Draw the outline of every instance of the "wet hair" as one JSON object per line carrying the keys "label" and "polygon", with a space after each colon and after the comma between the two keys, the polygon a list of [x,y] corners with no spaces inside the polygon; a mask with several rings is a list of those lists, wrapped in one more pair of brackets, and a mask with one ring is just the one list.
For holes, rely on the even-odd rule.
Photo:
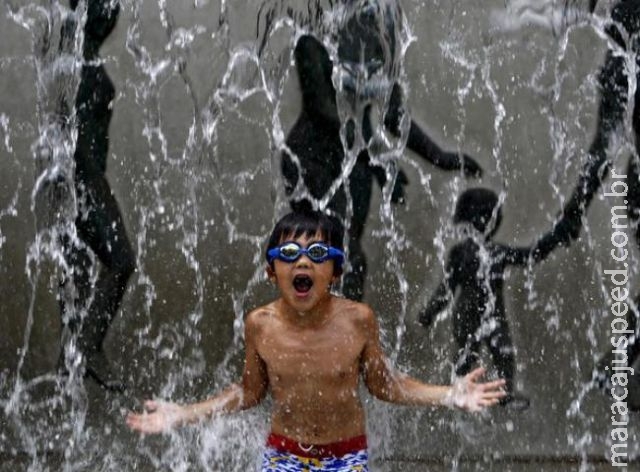
{"label": "wet hair", "polygon": [[[342,224],[335,218],[327,215],[319,211],[311,210],[306,210],[302,211],[294,211],[281,218],[276,224],[268,241],[265,256],[268,262],[267,254],[269,250],[278,246],[287,239],[295,239],[302,236],[311,237],[317,234],[320,234],[324,242],[338,249],[343,250],[343,236],[344,234]],[[340,275],[342,272],[342,266],[336,263],[334,266],[334,275]]]}
{"label": "wet hair", "polygon": [[[467,190],[459,197],[454,214],[454,223],[471,223],[479,232],[486,233],[487,227],[499,202],[497,194],[491,190],[483,188],[473,188]],[[501,220],[501,213],[498,207],[496,220],[491,232],[492,235],[499,227]]]}

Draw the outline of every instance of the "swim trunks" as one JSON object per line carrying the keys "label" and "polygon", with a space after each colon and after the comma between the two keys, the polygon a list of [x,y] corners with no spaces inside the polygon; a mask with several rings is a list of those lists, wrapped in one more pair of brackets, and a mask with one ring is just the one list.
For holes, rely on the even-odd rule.
{"label": "swim trunks", "polygon": [[263,455],[261,472],[367,472],[368,455],[366,437],[360,436],[343,441],[322,445],[312,445],[302,444],[294,440],[271,433],[267,440],[267,445]]}

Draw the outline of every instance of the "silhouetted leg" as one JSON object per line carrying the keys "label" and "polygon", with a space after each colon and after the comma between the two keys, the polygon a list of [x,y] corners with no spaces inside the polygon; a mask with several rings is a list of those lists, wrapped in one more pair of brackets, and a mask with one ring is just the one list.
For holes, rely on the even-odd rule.
{"label": "silhouetted leg", "polygon": [[350,191],[353,208],[353,216],[347,229],[348,233],[349,261],[351,269],[343,278],[343,292],[347,298],[358,301],[362,300],[364,293],[364,282],[366,277],[367,267],[366,257],[361,245],[362,238],[371,200],[373,177],[366,155],[361,155],[353,169],[349,179]]}
{"label": "silhouetted leg", "polygon": [[127,236],[117,203],[105,178],[100,177],[80,182],[78,186],[81,197],[79,215],[76,222],[79,236],[97,256],[101,264],[94,290],[93,300],[83,321],[78,340],[78,346],[87,359],[87,373],[106,383],[113,381],[106,365],[99,365],[105,362],[102,352],[102,345],[109,327],[118,310],[120,303],[125,292],[128,280],[135,268],[135,257]]}
{"label": "silhouetted leg", "polygon": [[478,334],[480,325],[480,316],[476,311],[471,312],[455,311],[453,317],[453,332],[458,350],[455,361],[455,372],[457,376],[463,376],[469,373],[475,367],[479,360],[479,355],[480,343],[478,338]]}
{"label": "silhouetted leg", "polygon": [[515,371],[515,365],[514,350],[507,321],[503,316],[497,315],[490,320],[495,323],[495,327],[486,339],[487,345],[491,353],[495,365],[501,378],[505,379],[506,383],[506,387],[508,391],[513,391],[513,382]]}
{"label": "silhouetted leg", "polygon": [[495,365],[498,371],[499,376],[506,381],[506,388],[509,392],[513,390],[513,382],[515,371],[515,363],[514,350],[507,321],[504,316],[496,315],[489,321],[496,324],[494,328],[486,339],[485,339]]}
{"label": "silhouetted leg", "polygon": [[87,303],[91,295],[91,271],[92,261],[84,241],[74,241],[67,235],[62,240],[65,261],[69,270],[61,277],[59,299],[63,332],[63,339],[58,366],[62,371],[66,371],[64,347],[70,342],[69,337],[73,337],[76,341],[82,326],[82,319],[86,314],[88,308]]}
{"label": "silhouetted leg", "polygon": [[499,403],[519,410],[529,407],[529,400],[521,394],[517,393],[514,385],[515,367],[515,362],[514,349],[507,320],[497,309],[495,315],[490,321],[496,324],[489,337],[485,339],[495,365],[498,371],[499,377],[506,381],[505,389],[508,395]]}

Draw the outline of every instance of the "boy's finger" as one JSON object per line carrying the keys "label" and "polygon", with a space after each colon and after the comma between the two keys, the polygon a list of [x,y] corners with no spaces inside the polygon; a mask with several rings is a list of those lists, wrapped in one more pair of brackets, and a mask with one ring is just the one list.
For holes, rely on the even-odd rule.
{"label": "boy's finger", "polygon": [[505,392],[493,391],[491,392],[486,392],[484,393],[482,398],[487,399],[500,399],[507,395],[506,394]]}
{"label": "boy's finger", "polygon": [[130,428],[134,429],[138,429],[139,427],[139,418],[136,416],[129,414],[126,419],[126,423]]}
{"label": "boy's finger", "polygon": [[497,404],[498,404],[499,400],[497,399],[487,399],[481,401],[481,404],[486,407],[493,406]]}
{"label": "boy's finger", "polygon": [[496,390],[505,385],[505,381],[502,379],[482,384],[482,387],[486,390]]}

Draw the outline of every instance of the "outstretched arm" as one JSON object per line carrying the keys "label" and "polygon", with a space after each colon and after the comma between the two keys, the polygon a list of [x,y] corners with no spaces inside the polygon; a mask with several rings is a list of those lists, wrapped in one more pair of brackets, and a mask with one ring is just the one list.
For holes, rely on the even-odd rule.
{"label": "outstretched arm", "polygon": [[[554,238],[562,243],[568,244],[579,237],[583,217],[609,170],[610,163],[607,157],[607,151],[610,146],[612,138],[624,123],[626,109],[628,104],[628,81],[626,75],[625,59],[609,51],[599,75],[600,99],[596,132],[588,152],[588,158],[579,176],[577,184],[562,212],[561,219],[557,222],[552,231],[553,235],[548,237],[546,241],[541,240],[539,244],[540,258],[544,258]],[[595,7],[597,1],[591,1],[591,8]]]}
{"label": "outstretched arm", "polygon": [[554,224],[551,230],[541,237],[531,249],[532,261],[536,263],[547,258],[549,254],[559,246],[568,246],[579,237],[582,224],[582,219],[609,168],[609,164],[604,153],[592,149],[596,153],[591,154],[579,177],[578,182],[569,199],[562,210],[561,217]]}
{"label": "outstretched arm", "polygon": [[182,405],[175,403],[149,400],[145,402],[143,413],[130,412],[126,418],[127,425],[132,429],[141,433],[150,434],[162,433],[187,424],[198,422],[218,414],[231,413],[252,407],[258,404],[265,394],[268,386],[267,368],[256,350],[255,337],[258,327],[251,313],[247,318],[245,325],[245,364],[241,383],[233,384],[219,394],[201,402]]}
{"label": "outstretched arm", "polygon": [[[505,260],[509,265],[524,266],[530,262],[536,263],[547,258],[550,253],[559,246],[569,246],[572,239],[572,233],[576,230],[573,226],[573,220],[564,217],[555,223],[552,229],[541,237],[532,247],[517,247],[501,246],[505,253]],[[577,231],[580,231],[578,226]]]}
{"label": "outstretched arm", "polygon": [[367,339],[362,358],[362,370],[366,386],[373,395],[382,400],[398,404],[421,406],[443,406],[454,407],[469,411],[478,411],[495,404],[506,395],[502,388],[505,384],[504,380],[482,383],[477,383],[484,371],[478,368],[450,386],[426,384],[400,372],[392,368],[381,347],[379,340],[379,331],[376,319],[372,311],[368,309],[362,320]]}
{"label": "outstretched arm", "polygon": [[568,246],[579,237],[583,216],[600,186],[603,178],[608,170],[609,165],[604,154],[591,154],[579,177],[578,182],[569,199],[562,210],[561,217],[554,224],[551,230],[545,234],[530,248],[508,248],[507,253],[508,262],[513,265],[526,265],[530,258],[535,263],[547,258],[551,252],[559,246]]}
{"label": "outstretched arm", "polygon": [[571,232],[574,230],[568,225],[572,222],[563,218],[557,222],[551,230],[540,238],[532,247],[515,247],[503,246],[506,255],[505,257],[506,261],[509,265],[524,266],[530,262],[536,263],[547,258],[550,253],[559,246],[569,246],[572,239]]}
{"label": "outstretched arm", "polygon": [[[535,262],[545,259],[558,245],[568,245],[579,237],[582,224],[582,219],[609,170],[610,163],[607,157],[607,151],[611,143],[612,138],[623,124],[628,101],[628,83],[625,70],[625,59],[609,51],[599,75],[600,99],[596,132],[589,149],[587,161],[580,173],[577,184],[562,211],[561,217],[554,225],[551,231],[538,240],[532,250],[532,255]],[[589,4],[593,10],[597,2],[593,1]],[[608,32],[613,35],[613,30]]]}

